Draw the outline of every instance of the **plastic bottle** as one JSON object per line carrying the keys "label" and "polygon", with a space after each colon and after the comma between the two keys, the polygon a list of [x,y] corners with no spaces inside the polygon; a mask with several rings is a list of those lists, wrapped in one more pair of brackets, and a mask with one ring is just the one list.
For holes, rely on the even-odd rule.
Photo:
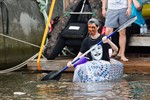
{"label": "plastic bottle", "polygon": [[142,23],[140,26],[140,34],[143,35],[144,35],[144,27]]}
{"label": "plastic bottle", "polygon": [[147,26],[145,23],[143,27],[144,27],[144,34],[147,34],[148,31]]}

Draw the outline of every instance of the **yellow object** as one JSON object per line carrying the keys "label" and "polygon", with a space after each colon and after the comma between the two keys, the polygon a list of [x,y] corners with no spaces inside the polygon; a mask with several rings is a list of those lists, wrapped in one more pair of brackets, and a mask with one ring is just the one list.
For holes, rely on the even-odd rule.
{"label": "yellow object", "polygon": [[46,24],[46,28],[45,28],[42,41],[39,53],[37,61],[37,69],[40,70],[41,70],[40,64],[40,60],[42,55],[42,50],[43,52],[44,45],[47,35],[48,31],[48,27],[51,19],[52,17],[52,15],[54,8],[56,0],[52,0],[51,6],[49,10],[49,14],[48,19]]}
{"label": "yellow object", "polygon": [[144,4],[142,11],[143,18],[144,17],[150,17],[150,4]]}

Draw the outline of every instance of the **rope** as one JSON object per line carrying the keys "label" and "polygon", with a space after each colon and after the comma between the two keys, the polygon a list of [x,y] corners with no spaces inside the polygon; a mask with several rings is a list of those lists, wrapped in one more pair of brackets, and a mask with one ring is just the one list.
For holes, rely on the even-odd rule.
{"label": "rope", "polygon": [[39,2],[40,12],[42,13],[44,17],[45,23],[45,25],[48,19],[47,13],[46,12],[47,10],[48,0],[37,0],[38,4]]}
{"label": "rope", "polygon": [[27,44],[35,47],[40,48],[40,46],[27,42],[19,39],[17,39],[13,37],[8,36],[1,33],[0,34],[1,36],[14,40],[18,41],[19,42]]}
{"label": "rope", "polygon": [[[27,66],[28,61],[35,59],[38,55],[38,53],[37,53],[25,61],[16,66],[3,70],[0,70],[0,74],[2,74],[14,71],[19,69],[25,66],[26,64]],[[46,59],[43,55],[41,56],[45,59]]]}
{"label": "rope", "polygon": [[[25,61],[16,66],[3,70],[0,70],[0,74],[2,74],[17,70],[25,66],[28,62],[28,61],[33,59],[37,57],[38,55],[38,53],[37,53]],[[48,0],[38,0],[36,1],[41,3],[39,5],[41,9],[40,8],[40,12],[42,12],[45,19],[45,23],[46,22],[48,18],[47,15],[46,11],[47,9]],[[19,39],[17,39],[13,37],[8,36],[1,33],[0,34],[1,36],[14,40],[18,41],[19,42],[27,44],[35,47],[40,48],[40,46],[27,42]],[[45,58],[43,55],[41,56],[44,58]]]}
{"label": "rope", "polygon": [[[42,13],[44,17],[45,24],[45,26],[48,19],[48,16],[46,12],[47,10],[48,0],[37,0],[38,4],[39,2],[40,12]],[[46,39],[46,41],[45,45],[47,45],[48,41],[48,39]],[[49,25],[49,29],[51,27],[50,23]]]}
{"label": "rope", "polygon": [[[29,61],[37,57],[38,55],[38,53],[35,54],[35,55],[25,61],[18,65],[4,70],[0,70],[0,74],[2,74],[14,71],[19,69],[25,66],[28,62]],[[1,36],[14,40],[18,41],[22,43],[28,44],[35,47],[40,48],[40,46],[34,44],[24,41],[18,39],[5,35],[1,33],[0,34]],[[44,58],[45,58],[43,55],[41,56]]]}
{"label": "rope", "polygon": [[11,68],[6,69],[4,70],[0,70],[0,74],[8,73],[9,72],[17,70],[25,66],[28,62],[28,61],[33,59],[37,57],[38,55],[38,53],[35,54],[35,55],[25,61],[18,65]]}
{"label": "rope", "polygon": [[[29,60],[33,59],[38,56],[38,53],[36,54],[30,58],[18,65],[4,70],[0,70],[0,74],[2,74],[14,71],[19,69],[23,67],[27,64]],[[24,41],[18,39],[5,35],[1,33],[0,34],[1,36],[14,40],[18,41],[22,43],[28,44],[35,47],[40,48],[40,46],[34,44]]]}
{"label": "rope", "polygon": [[39,2],[40,12],[44,12],[42,11],[47,10],[48,0],[37,0],[38,4]]}

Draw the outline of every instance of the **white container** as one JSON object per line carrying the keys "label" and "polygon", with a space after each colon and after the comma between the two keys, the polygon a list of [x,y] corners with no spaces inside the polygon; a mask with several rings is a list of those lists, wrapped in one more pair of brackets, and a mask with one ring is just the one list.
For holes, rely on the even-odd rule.
{"label": "white container", "polygon": [[144,31],[143,29],[145,35],[146,34],[148,33],[147,25],[145,23],[143,27],[144,27]]}
{"label": "white container", "polygon": [[144,27],[142,23],[140,26],[140,35],[144,35]]}

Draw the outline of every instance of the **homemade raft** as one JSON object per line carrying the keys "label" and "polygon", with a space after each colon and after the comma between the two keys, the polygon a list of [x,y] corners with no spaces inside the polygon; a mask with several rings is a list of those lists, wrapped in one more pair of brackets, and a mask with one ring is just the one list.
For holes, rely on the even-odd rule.
{"label": "homemade raft", "polygon": [[[77,65],[75,68],[74,76],[73,78],[73,82],[98,82],[107,81],[111,81],[119,79],[121,79],[123,74],[123,68],[124,68],[122,63],[114,59],[110,59],[110,62],[102,60],[98,61],[89,61],[83,64]],[[86,58],[82,58],[83,61]]]}

